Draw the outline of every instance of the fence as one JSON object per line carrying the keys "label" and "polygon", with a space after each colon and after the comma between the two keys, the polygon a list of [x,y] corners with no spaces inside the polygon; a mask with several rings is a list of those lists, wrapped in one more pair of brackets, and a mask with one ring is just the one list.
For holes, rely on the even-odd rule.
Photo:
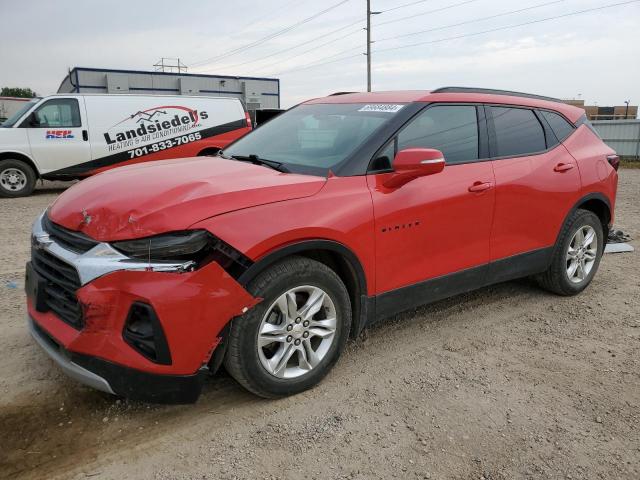
{"label": "fence", "polygon": [[615,150],[619,156],[636,160],[640,160],[640,120],[591,120],[593,126],[605,143]]}

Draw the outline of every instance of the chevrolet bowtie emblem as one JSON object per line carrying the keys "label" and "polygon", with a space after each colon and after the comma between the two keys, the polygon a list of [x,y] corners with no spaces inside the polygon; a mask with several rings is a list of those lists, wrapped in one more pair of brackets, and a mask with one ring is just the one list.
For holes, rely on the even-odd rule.
{"label": "chevrolet bowtie emblem", "polygon": [[92,219],[88,212],[86,210],[82,210],[83,219],[82,223],[86,225],[89,225]]}

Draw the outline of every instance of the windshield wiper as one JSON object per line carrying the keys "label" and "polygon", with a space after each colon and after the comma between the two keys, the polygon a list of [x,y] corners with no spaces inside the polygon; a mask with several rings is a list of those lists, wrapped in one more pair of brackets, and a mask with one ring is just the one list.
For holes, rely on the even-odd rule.
{"label": "windshield wiper", "polygon": [[261,158],[257,154],[243,155],[232,155],[229,157],[219,154],[224,158],[230,158],[242,161],[250,162],[256,165],[260,165],[265,166],[284,173],[290,173],[290,170],[286,167],[280,162],[270,160]]}

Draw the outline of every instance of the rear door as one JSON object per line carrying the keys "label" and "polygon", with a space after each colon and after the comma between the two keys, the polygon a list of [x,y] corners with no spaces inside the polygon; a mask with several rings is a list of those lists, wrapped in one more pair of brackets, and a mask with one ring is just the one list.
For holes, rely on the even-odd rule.
{"label": "rear door", "polygon": [[[491,161],[485,161],[488,156],[487,141],[483,108],[472,105],[439,104],[427,107],[405,126],[371,164],[379,171],[368,174],[368,182],[374,203],[376,252],[376,287],[378,293],[385,293],[432,279],[475,267],[484,267],[490,260],[489,244],[494,204],[494,179]],[[399,188],[389,189],[382,184],[391,174],[389,170],[396,151],[410,147],[436,148],[443,152],[447,164],[442,172],[413,180]],[[421,297],[412,302],[410,296],[403,300],[416,304],[423,303]],[[461,282],[452,282],[451,287],[462,286]],[[378,305],[384,314],[385,305]]]}
{"label": "rear door", "polygon": [[[492,260],[498,260],[520,254],[531,253],[530,261],[535,263],[545,260],[548,253],[541,250],[554,244],[560,228],[567,214],[579,197],[581,184],[579,171],[575,161],[555,136],[539,112],[532,109],[512,106],[496,105],[486,107],[489,127],[496,184],[496,202],[491,243]],[[530,265],[534,270],[537,265]]]}
{"label": "rear door", "polygon": [[40,173],[44,174],[66,168],[70,166],[85,162],[90,159],[90,149],[86,129],[86,119],[83,97],[55,97],[44,101],[20,126],[26,129],[31,152],[40,169]]}

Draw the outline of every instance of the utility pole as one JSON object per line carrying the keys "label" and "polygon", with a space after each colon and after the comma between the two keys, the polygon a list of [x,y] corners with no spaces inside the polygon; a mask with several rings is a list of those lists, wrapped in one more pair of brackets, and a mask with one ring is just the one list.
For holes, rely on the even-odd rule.
{"label": "utility pole", "polygon": [[366,51],[367,63],[367,91],[371,93],[371,44],[373,43],[371,40],[371,16],[383,13],[378,11],[371,11],[371,0],[366,0],[367,12],[366,22],[367,40],[367,47]]}

